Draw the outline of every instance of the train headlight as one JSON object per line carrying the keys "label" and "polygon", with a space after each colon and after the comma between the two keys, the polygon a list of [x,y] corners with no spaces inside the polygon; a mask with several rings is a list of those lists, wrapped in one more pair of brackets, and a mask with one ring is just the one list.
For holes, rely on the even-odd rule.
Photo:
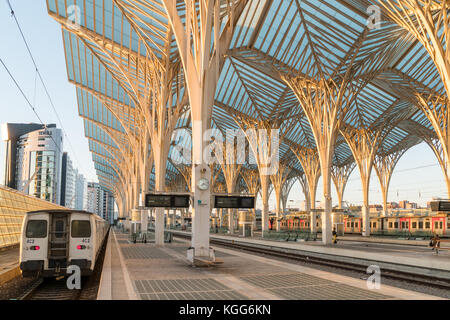
{"label": "train headlight", "polygon": [[31,246],[30,249],[31,250],[35,251],[40,250],[40,247],[38,246]]}
{"label": "train headlight", "polygon": [[86,249],[86,246],[84,245],[78,245],[77,248],[78,250],[82,250]]}

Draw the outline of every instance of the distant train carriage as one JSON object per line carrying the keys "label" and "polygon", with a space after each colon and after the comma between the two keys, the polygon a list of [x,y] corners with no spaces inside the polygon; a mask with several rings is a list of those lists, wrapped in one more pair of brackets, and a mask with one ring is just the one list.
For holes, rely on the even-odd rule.
{"label": "distant train carriage", "polygon": [[[387,217],[370,217],[370,229],[372,234],[377,235],[400,235],[410,236],[429,237],[434,233],[444,236],[450,236],[450,222],[449,215],[442,212],[432,216],[409,216]],[[280,229],[285,231],[289,230],[296,231],[306,231],[310,230],[310,215],[303,212],[301,213],[292,213],[284,216],[280,221]],[[344,234],[362,234],[362,218],[354,216],[345,213],[342,219]],[[276,230],[276,217],[272,214],[269,218],[269,230]],[[316,214],[316,226],[317,232],[321,232],[322,223],[321,214]]]}

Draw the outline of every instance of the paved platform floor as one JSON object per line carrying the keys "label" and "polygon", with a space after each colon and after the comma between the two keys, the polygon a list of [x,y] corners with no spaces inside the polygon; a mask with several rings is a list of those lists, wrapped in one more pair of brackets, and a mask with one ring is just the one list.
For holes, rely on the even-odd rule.
{"label": "paved platform floor", "polygon": [[432,296],[387,286],[382,284],[380,289],[369,290],[366,281],[304,267],[289,263],[222,248],[216,248],[216,256],[224,263],[211,268],[195,268],[190,266],[186,259],[186,251],[189,246],[188,241],[175,241],[162,247],[157,247],[153,244],[133,244],[128,242],[126,234],[111,232],[105,259],[99,295],[99,299],[186,300],[284,300],[288,299],[299,300],[340,299],[369,300],[410,299],[439,299]]}

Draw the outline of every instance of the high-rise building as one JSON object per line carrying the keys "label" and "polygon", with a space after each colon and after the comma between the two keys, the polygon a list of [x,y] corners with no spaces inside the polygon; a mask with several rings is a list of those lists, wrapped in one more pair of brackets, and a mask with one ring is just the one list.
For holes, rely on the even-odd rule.
{"label": "high-rise building", "polygon": [[88,182],[87,187],[87,206],[86,210],[90,212],[94,213],[98,215],[104,219],[112,223],[114,218],[114,198],[112,194],[107,190],[103,188],[100,184],[92,182]]}
{"label": "high-rise building", "polygon": [[78,210],[86,210],[87,208],[87,184],[85,179],[83,175],[79,173],[78,174],[78,170],[75,170],[75,209]]}
{"label": "high-rise building", "polygon": [[16,167],[17,145],[19,140],[21,136],[36,130],[44,129],[44,125],[41,124],[31,123],[26,124],[22,123],[2,123],[0,129],[1,133],[1,137],[3,141],[3,158],[0,162],[4,165],[0,170],[2,171],[2,175],[3,179],[0,183],[10,188],[17,189],[16,180]]}
{"label": "high-rise building", "polygon": [[61,185],[61,197],[60,204],[68,208],[75,209],[76,185],[75,169],[74,168],[71,160],[67,153],[68,152],[64,152],[62,158],[62,162]]}
{"label": "high-rise building", "polygon": [[16,189],[24,193],[58,204],[60,203],[61,179],[62,150],[63,144],[62,131],[52,124],[41,129],[29,132],[20,136],[16,143],[17,145],[15,163],[15,183]]}

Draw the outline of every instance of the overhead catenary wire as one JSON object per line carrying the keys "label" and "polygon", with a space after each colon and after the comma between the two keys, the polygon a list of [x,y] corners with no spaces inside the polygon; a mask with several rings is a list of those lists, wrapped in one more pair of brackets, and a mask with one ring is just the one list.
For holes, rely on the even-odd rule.
{"label": "overhead catenary wire", "polygon": [[[73,153],[73,155],[78,166],[79,167],[81,163],[78,159],[77,154],[74,149],[70,139],[69,138],[63,124],[54,104],[43,78],[40,72],[35,59],[32,53],[29,45],[26,39],[22,29],[15,13],[9,0],[6,1],[10,9],[11,16],[13,17],[23,40],[25,44],[26,48],[35,68],[36,73],[42,85],[46,95],[49,101],[55,115],[60,126],[64,136],[67,140],[70,147]],[[84,165],[81,165],[84,169]],[[86,172],[86,170],[82,171]]]}
{"label": "overhead catenary wire", "polygon": [[[26,95],[16,79],[9,69],[6,65],[3,59],[0,56],[0,62],[3,66],[6,71],[26,101],[28,105],[36,116],[39,121],[44,127],[45,130],[47,130],[47,126],[37,112],[36,109],[31,103],[29,99]],[[53,141],[56,147],[62,155],[62,153],[63,153],[59,146],[54,139],[52,135],[49,135],[50,137]]]}

